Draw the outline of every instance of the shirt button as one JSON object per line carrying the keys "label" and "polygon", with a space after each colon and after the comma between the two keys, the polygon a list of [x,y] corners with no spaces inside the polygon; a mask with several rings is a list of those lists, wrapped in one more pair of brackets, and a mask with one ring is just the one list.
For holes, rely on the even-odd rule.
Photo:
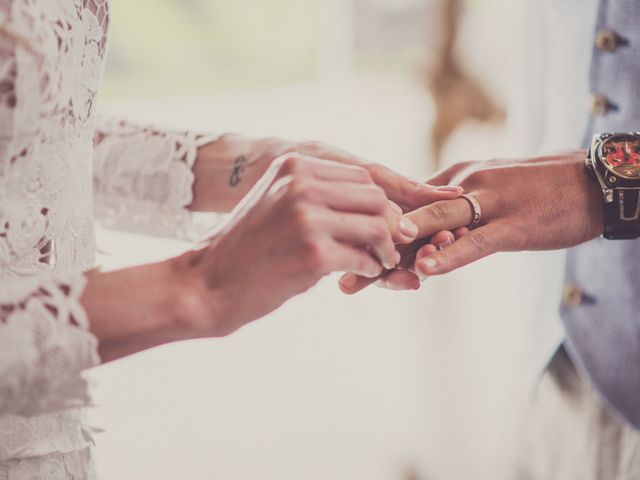
{"label": "shirt button", "polygon": [[593,94],[591,100],[591,111],[594,115],[603,116],[610,110],[611,106],[610,102],[604,95],[598,94]]}
{"label": "shirt button", "polygon": [[619,39],[615,32],[608,30],[601,30],[596,35],[596,39],[595,44],[598,49],[603,51],[612,52],[616,50],[620,44]]}
{"label": "shirt button", "polygon": [[578,286],[574,284],[566,284],[563,293],[562,304],[567,307],[576,307],[582,304],[584,299],[584,294],[582,290]]}

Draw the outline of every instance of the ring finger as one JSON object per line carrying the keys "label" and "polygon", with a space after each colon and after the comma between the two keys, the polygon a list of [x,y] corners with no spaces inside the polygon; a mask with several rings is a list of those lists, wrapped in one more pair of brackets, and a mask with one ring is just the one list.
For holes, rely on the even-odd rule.
{"label": "ring finger", "polygon": [[[407,214],[406,217],[419,227],[418,238],[430,237],[438,232],[445,231],[450,231],[467,227],[473,220],[474,211],[469,201],[464,198],[454,200],[437,202],[426,206]],[[484,210],[485,220],[487,212],[481,195],[475,195]]]}

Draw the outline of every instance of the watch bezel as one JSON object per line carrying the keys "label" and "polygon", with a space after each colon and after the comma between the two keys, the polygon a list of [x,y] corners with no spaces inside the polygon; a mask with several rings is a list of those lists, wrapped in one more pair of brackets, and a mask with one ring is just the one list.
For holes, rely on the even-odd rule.
{"label": "watch bezel", "polygon": [[604,181],[612,188],[619,186],[628,186],[628,182],[632,182],[634,186],[637,186],[637,182],[640,181],[640,174],[633,176],[625,175],[619,172],[615,171],[613,167],[606,161],[603,151],[604,147],[610,142],[624,140],[631,141],[640,145],[640,133],[634,132],[628,133],[604,134],[597,137],[594,142],[597,163],[604,168]]}
{"label": "watch bezel", "polygon": [[[635,142],[640,142],[640,132],[626,132],[624,133],[602,133],[594,135],[585,163],[585,169],[595,182],[597,182],[602,192],[605,218],[603,237],[612,240],[626,240],[640,238],[640,215],[637,214],[640,207],[640,176],[636,177],[623,176],[612,170],[603,158],[603,146],[609,141],[617,139],[631,139]],[[634,207],[628,202],[627,192],[634,194],[628,199],[634,202],[638,202],[633,219],[628,217],[626,211],[627,207]]]}

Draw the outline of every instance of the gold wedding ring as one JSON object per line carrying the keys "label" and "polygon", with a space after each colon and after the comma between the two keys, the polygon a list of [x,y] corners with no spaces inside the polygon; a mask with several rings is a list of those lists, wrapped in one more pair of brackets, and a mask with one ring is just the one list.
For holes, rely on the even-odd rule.
{"label": "gold wedding ring", "polygon": [[477,199],[474,195],[470,194],[463,194],[461,197],[465,199],[470,205],[472,209],[473,216],[471,221],[467,228],[472,229],[476,228],[480,224],[482,217],[482,211],[481,206]]}

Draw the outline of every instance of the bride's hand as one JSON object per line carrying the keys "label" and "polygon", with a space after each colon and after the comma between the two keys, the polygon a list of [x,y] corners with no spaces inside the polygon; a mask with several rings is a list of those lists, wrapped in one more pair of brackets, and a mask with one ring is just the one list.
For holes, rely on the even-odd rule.
{"label": "bride's hand", "polygon": [[395,290],[418,290],[426,277],[415,268],[416,262],[445,249],[470,232],[467,228],[460,228],[453,231],[439,231],[427,240],[419,240],[408,245],[403,245],[399,247],[402,259],[399,265],[394,269],[385,271],[378,278],[368,278],[352,273],[345,273],[340,280],[339,285],[343,293],[354,294],[375,283],[380,287]]}
{"label": "bride's hand", "polygon": [[418,230],[402,216],[399,208],[391,205],[382,189],[375,184],[365,168],[290,153],[277,160],[237,208],[230,222],[203,248],[186,254],[174,261],[181,278],[195,280],[196,290],[202,293],[203,303],[199,305],[200,312],[193,312],[201,336],[216,336],[225,335],[274,310],[290,298],[309,289],[324,276],[334,271],[352,271],[364,277],[376,277],[385,269],[394,269],[401,259],[394,244],[413,242]]}

